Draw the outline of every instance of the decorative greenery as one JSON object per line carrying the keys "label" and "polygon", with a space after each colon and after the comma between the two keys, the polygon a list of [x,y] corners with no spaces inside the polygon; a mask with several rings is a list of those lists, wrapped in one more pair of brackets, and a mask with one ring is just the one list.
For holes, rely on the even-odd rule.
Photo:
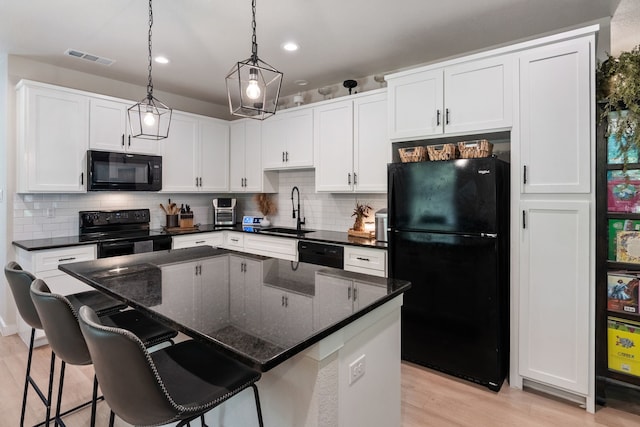
{"label": "decorative greenery", "polygon": [[[640,132],[636,132],[640,119],[640,44],[628,52],[623,52],[616,58],[610,55],[605,61],[600,64],[596,72],[597,94],[599,100],[603,101],[603,110],[601,121],[610,120],[607,135],[612,134],[622,146],[627,148],[632,144],[640,148]],[[611,124],[611,119],[615,120],[615,125]]]}
{"label": "decorative greenery", "polygon": [[258,209],[262,214],[263,216],[272,215],[277,212],[277,207],[275,202],[269,194],[262,193],[258,193],[254,195],[254,201],[257,205]]}
{"label": "decorative greenery", "polygon": [[365,203],[363,204],[359,203],[356,199],[356,206],[353,212],[352,217],[356,217],[354,224],[353,229],[357,231],[361,231],[364,230],[364,218],[368,218],[368,212],[372,209],[371,206]]}

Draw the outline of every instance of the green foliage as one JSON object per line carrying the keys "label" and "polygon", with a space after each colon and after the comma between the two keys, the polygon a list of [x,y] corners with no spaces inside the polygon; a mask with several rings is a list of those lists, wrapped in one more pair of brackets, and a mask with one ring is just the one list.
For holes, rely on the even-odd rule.
{"label": "green foliage", "polygon": [[[603,112],[601,118],[602,122],[614,118],[615,126],[609,121],[608,134],[613,134],[618,141],[622,141],[623,136],[631,143],[640,148],[640,132],[636,132],[640,118],[640,44],[628,52],[623,52],[616,58],[609,55],[607,60],[600,64],[596,72],[597,94],[599,100],[603,101]],[[625,113],[619,113],[625,110]]]}

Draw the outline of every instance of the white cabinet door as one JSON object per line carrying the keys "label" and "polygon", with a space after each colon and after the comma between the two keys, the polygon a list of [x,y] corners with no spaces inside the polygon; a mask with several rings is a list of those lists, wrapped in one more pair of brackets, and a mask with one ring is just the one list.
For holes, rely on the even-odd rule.
{"label": "white cabinet door", "polygon": [[[354,111],[353,126],[354,130],[353,143],[353,150],[354,154],[353,165],[355,191],[364,193],[381,192],[387,192],[387,163],[391,163],[391,153],[392,148],[388,138],[387,101],[386,93],[360,97],[354,100]],[[317,175],[319,166],[315,168]]]}
{"label": "white cabinet door", "polygon": [[162,190],[169,192],[194,192],[198,190],[196,179],[199,162],[198,120],[190,116],[173,112],[169,137],[161,141],[162,154],[163,158],[163,181]]}
{"label": "white cabinet door", "polygon": [[244,192],[244,184],[246,176],[245,171],[246,147],[245,143],[246,135],[246,121],[235,121],[230,124],[230,190],[233,192]]}
{"label": "white cabinet door", "polygon": [[523,212],[520,241],[520,257],[519,372],[522,376],[578,393],[587,395],[589,379],[589,327],[590,293],[589,242],[590,230],[588,201],[521,201],[520,205]]}
{"label": "white cabinet door", "polygon": [[245,124],[245,172],[244,191],[251,192],[271,191],[272,187],[267,186],[263,188],[263,180],[262,155],[261,130],[261,123],[253,120]]}
{"label": "white cabinet door", "polygon": [[314,166],[313,159],[313,111],[310,107],[304,109],[284,112],[272,117],[262,123],[263,167],[267,169],[306,168]]}
{"label": "white cabinet door", "polygon": [[590,183],[591,153],[591,111],[592,107],[590,85],[592,69],[590,65],[590,39],[575,39],[529,50],[520,56],[520,103],[521,193],[589,193],[591,189]]}
{"label": "white cabinet door", "polygon": [[202,118],[199,121],[200,130],[199,135],[200,159],[198,183],[199,191],[214,192],[229,192],[229,127],[227,123],[216,119]]}
{"label": "white cabinet door", "polygon": [[511,127],[512,122],[513,74],[511,56],[500,57],[474,61],[446,68],[444,72],[445,102],[444,122],[445,133],[453,133],[505,128]]}
{"label": "white cabinet door", "polygon": [[198,275],[198,266],[176,264],[176,265],[161,266],[162,288],[162,303],[154,307],[159,313],[165,314],[178,322],[187,324],[188,325],[193,324],[199,313],[200,299],[200,295],[194,295],[195,282],[199,280]]}
{"label": "white cabinet door", "polygon": [[18,192],[41,192],[80,193],[86,191],[86,152],[88,148],[88,118],[89,106],[87,97],[62,90],[23,83],[18,88],[18,164]]}
{"label": "white cabinet door", "polygon": [[396,140],[402,140],[413,139],[442,133],[443,113],[443,71],[439,69],[424,72],[420,72],[397,78],[388,79],[388,110],[389,138]]}
{"label": "white cabinet door", "polygon": [[128,108],[135,104],[135,101],[123,102],[99,98],[90,98],[90,104],[89,127],[89,144],[91,149],[107,151],[128,152],[153,155],[157,155],[159,151],[159,145],[158,141],[141,138],[132,138],[130,134],[130,129],[128,121]]}
{"label": "white cabinet door", "polygon": [[314,130],[315,136],[314,141],[316,153],[316,191],[347,192],[353,189],[354,178],[353,173],[353,103],[350,99],[324,105],[314,109]]}
{"label": "white cabinet door", "polygon": [[241,120],[230,123],[230,138],[231,142],[230,157],[230,189],[234,192],[263,192],[262,148],[261,139],[261,123],[254,120]]}

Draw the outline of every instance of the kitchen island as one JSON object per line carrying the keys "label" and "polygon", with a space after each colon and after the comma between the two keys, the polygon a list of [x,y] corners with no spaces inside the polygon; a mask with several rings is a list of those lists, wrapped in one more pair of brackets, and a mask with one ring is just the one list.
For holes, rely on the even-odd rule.
{"label": "kitchen island", "polygon": [[[329,427],[366,425],[383,427],[400,425],[400,312],[403,292],[410,288],[407,282],[391,280],[315,265],[255,256],[208,247],[197,247],[132,255],[61,265],[61,270],[175,328],[191,338],[210,343],[229,355],[263,372],[263,378],[258,382],[266,426],[286,427],[317,426]],[[206,415],[213,425],[254,426],[253,400],[251,393],[242,393]]]}

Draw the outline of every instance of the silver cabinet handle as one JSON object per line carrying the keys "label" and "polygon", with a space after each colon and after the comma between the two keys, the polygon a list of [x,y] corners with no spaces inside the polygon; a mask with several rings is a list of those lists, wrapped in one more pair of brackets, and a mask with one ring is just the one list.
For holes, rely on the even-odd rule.
{"label": "silver cabinet handle", "polygon": [[447,124],[447,126],[450,122],[449,117],[449,113],[450,113],[448,108],[446,108],[445,119],[445,124]]}
{"label": "silver cabinet handle", "polygon": [[122,134],[122,147],[126,146],[125,145],[125,136],[126,135]]}
{"label": "silver cabinet handle", "polygon": [[523,184],[526,184],[527,182],[527,167],[525,164],[523,167]]}
{"label": "silver cabinet handle", "polygon": [[353,176],[353,182],[355,186],[357,183],[357,175],[354,171]]}
{"label": "silver cabinet handle", "polygon": [[348,173],[348,184],[351,185],[351,173]]}
{"label": "silver cabinet handle", "polygon": [[285,158],[286,160],[284,161],[288,162],[289,158],[288,160],[289,155],[287,150],[285,153],[286,154]]}
{"label": "silver cabinet handle", "polygon": [[202,177],[200,177],[199,180],[199,186],[202,187]]}
{"label": "silver cabinet handle", "polygon": [[350,286],[348,289],[348,300],[352,299],[351,298],[351,293],[352,289]]}
{"label": "silver cabinet handle", "polygon": [[441,112],[438,108],[437,110],[437,126],[440,126],[440,120]]}
{"label": "silver cabinet handle", "polygon": [[285,153],[283,150],[282,155],[282,162],[285,162]]}
{"label": "silver cabinet handle", "polygon": [[198,184],[198,177],[196,177],[195,180],[195,185],[197,188]]}
{"label": "silver cabinet handle", "polygon": [[80,184],[83,185],[84,185],[84,174],[82,171],[81,176],[81,180]]}
{"label": "silver cabinet handle", "polygon": [[363,261],[370,262],[370,259],[361,257],[356,257],[356,259]]}
{"label": "silver cabinet handle", "polygon": [[70,257],[66,258],[62,258],[57,261],[60,262],[75,260],[77,258],[75,257]]}
{"label": "silver cabinet handle", "polygon": [[230,240],[237,243],[239,240],[240,239],[234,238],[236,239],[232,238]]}
{"label": "silver cabinet handle", "polygon": [[201,244],[205,243],[205,241],[196,241],[195,244]]}
{"label": "silver cabinet handle", "polygon": [[130,148],[131,144],[131,137],[129,134],[128,139],[128,145]]}

